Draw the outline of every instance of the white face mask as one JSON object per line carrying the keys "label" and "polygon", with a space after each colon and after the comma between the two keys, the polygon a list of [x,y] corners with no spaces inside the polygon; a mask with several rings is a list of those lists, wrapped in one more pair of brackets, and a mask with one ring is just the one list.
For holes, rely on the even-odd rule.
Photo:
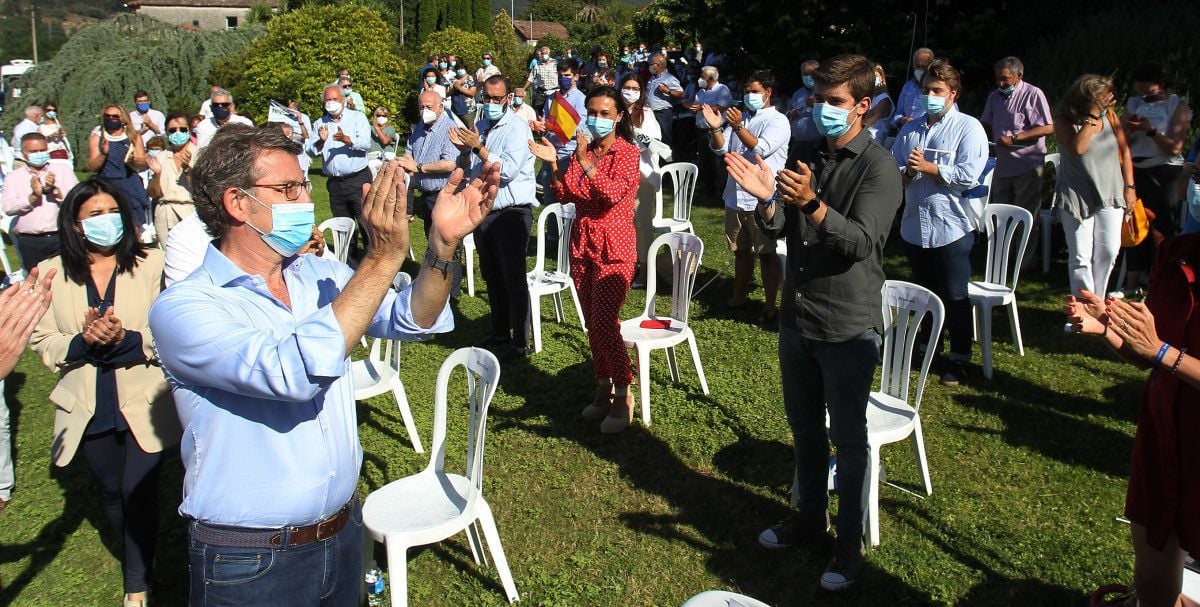
{"label": "white face mask", "polygon": [[707,81],[703,78],[699,78],[697,82],[700,89],[703,90],[707,89]]}
{"label": "white face mask", "polygon": [[920,82],[925,74],[925,69],[921,68],[917,68],[913,70],[916,81]]}
{"label": "white face mask", "polygon": [[337,116],[341,113],[343,109],[343,104],[340,102],[331,100],[325,102],[324,107],[327,113],[333,116]]}
{"label": "white face mask", "polygon": [[377,116],[376,119],[377,124],[381,125],[385,125],[388,121],[388,117],[386,116]]}
{"label": "white face mask", "polygon": [[429,109],[422,109],[420,112],[421,119],[424,124],[429,125],[433,123],[437,118],[437,114],[433,110]]}
{"label": "white face mask", "polygon": [[631,104],[636,103],[641,97],[641,92],[639,91],[628,90],[622,89],[621,94],[626,103]]}

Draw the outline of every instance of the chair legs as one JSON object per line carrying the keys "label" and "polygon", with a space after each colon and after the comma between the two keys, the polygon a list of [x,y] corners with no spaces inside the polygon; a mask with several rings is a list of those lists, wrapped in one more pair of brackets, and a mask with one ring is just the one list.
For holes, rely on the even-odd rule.
{"label": "chair legs", "polygon": [[680,377],[678,363],[676,355],[675,347],[672,346],[665,349],[670,375],[673,382],[680,383]]}
{"label": "chair legs", "polygon": [[534,347],[534,353],[542,352],[541,319],[540,296],[531,292],[529,296],[530,300],[530,329],[532,334]]}
{"label": "chair legs", "polygon": [[468,537],[468,542],[473,558],[477,565],[487,566],[487,557],[486,553],[483,549],[483,545],[480,533],[479,521],[474,521],[464,530]]}
{"label": "chair legs", "polygon": [[464,272],[466,276],[468,292],[468,296],[475,297],[475,279],[473,259],[474,247],[466,248],[464,256]]}
{"label": "chair legs", "polygon": [[644,426],[650,426],[651,422],[650,401],[649,354],[649,350],[641,347],[637,347],[636,352],[638,372],[638,377],[642,414],[642,422]]}
{"label": "chair legs", "polygon": [[916,460],[921,474],[924,487],[927,495],[932,495],[932,487],[928,464],[923,441],[923,432],[920,418],[918,413],[914,420],[914,429],[910,439],[912,443],[914,454]]}
{"label": "chair legs", "polygon": [[872,547],[880,545],[879,512],[880,461],[879,446],[871,444],[869,448],[868,472],[869,476],[868,507],[868,523],[867,527],[869,543]]}
{"label": "chair legs", "polygon": [[1053,211],[1045,210],[1040,210],[1038,219],[1040,224],[1041,256],[1042,273],[1049,273],[1050,265],[1051,238],[1054,219]]}
{"label": "chair legs", "polygon": [[561,324],[563,322],[564,314],[561,292],[552,293],[552,298],[554,306],[555,318],[556,322]]}
{"label": "chair legs", "polygon": [[587,329],[578,294],[573,281],[568,284],[568,288],[571,294],[577,313],[580,323],[581,328],[586,334]]}
{"label": "chair legs", "polygon": [[1008,305],[1009,318],[1013,341],[1016,346],[1019,355],[1024,357],[1023,343],[1016,300],[1014,298]]}
{"label": "chair legs", "polygon": [[990,306],[972,306],[977,308],[978,332],[980,346],[982,355],[983,376],[988,380],[992,379],[993,372],[992,363],[992,310]]}
{"label": "chair legs", "polygon": [[384,542],[387,550],[389,581],[391,585],[390,595],[392,607],[407,607],[407,547],[396,541],[389,540]]}
{"label": "chair legs", "polygon": [[705,395],[709,395],[709,390],[698,350],[697,342],[694,333],[688,336],[688,343],[703,392]]}
{"label": "chair legs", "polygon": [[487,502],[481,500],[477,511],[479,523],[485,536],[487,545],[509,602],[513,603],[520,600],[512,574],[503,549],[493,515]]}
{"label": "chair legs", "polygon": [[410,408],[405,389],[398,377],[392,381],[392,391],[414,450],[418,453],[424,453],[424,451],[414,419]]}

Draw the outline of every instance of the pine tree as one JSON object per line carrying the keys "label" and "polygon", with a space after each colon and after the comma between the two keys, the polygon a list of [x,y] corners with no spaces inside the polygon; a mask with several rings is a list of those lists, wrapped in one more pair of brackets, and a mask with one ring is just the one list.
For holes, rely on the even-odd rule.
{"label": "pine tree", "polygon": [[507,11],[502,9],[492,20],[491,31],[495,64],[503,73],[511,78],[525,74],[527,70],[525,66],[525,53],[522,49],[513,28],[512,20]]}
{"label": "pine tree", "polygon": [[472,30],[482,33],[486,35],[490,33],[491,27],[491,4],[490,0],[473,0],[473,17],[472,21],[473,25]]}

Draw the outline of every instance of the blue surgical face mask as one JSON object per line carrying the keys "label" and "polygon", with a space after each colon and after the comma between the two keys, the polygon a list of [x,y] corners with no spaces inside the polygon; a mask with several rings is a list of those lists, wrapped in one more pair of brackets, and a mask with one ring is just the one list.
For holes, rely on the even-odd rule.
{"label": "blue surgical face mask", "polygon": [[818,103],[814,105],[812,115],[816,129],[824,136],[835,139],[846,133],[857,117],[853,120],[849,120],[850,111],[845,109],[830,105],[826,103]]}
{"label": "blue surgical face mask", "polygon": [[136,104],[137,110],[141,113],[145,113],[149,111],[150,107],[150,102],[140,102]]}
{"label": "blue surgical face mask", "polygon": [[481,64],[485,67],[487,67],[491,66],[493,60],[489,59],[483,59]]}
{"label": "blue surgical face mask", "polygon": [[26,160],[28,164],[36,168],[40,168],[46,165],[50,159],[50,155],[48,151],[40,151],[38,152],[34,152],[27,155]]}
{"label": "blue surgical face mask", "polygon": [[921,100],[922,105],[929,116],[939,116],[946,110],[946,98],[932,95],[922,95]]}
{"label": "blue surgical face mask", "polygon": [[802,76],[803,85],[811,91],[815,86],[815,82],[813,76],[809,75]]}
{"label": "blue surgical face mask", "polygon": [[149,149],[151,150],[147,150],[147,155],[152,158],[156,157],[160,154],[162,150],[156,149]]}
{"label": "blue surgical face mask", "polygon": [[523,103],[523,98],[521,97],[514,97],[513,104],[515,106],[521,106]]}
{"label": "blue surgical face mask", "polygon": [[273,250],[285,258],[293,257],[312,237],[312,231],[315,221],[314,203],[286,203],[267,205],[243,189],[242,192],[259,204],[270,209],[272,217],[272,229],[268,234],[247,221],[247,224],[260,233],[263,241]]}
{"label": "blue surgical face mask", "polygon": [[168,135],[168,142],[173,146],[180,147],[188,143],[190,139],[189,133],[185,132],[173,132]]}
{"label": "blue surgical face mask", "polygon": [[51,110],[45,113],[45,117],[52,120],[56,119],[57,115],[56,111]]}
{"label": "blue surgical face mask", "polygon": [[117,245],[122,239],[124,235],[124,225],[120,213],[115,212],[102,215],[85,218],[81,222],[85,238],[94,245],[102,249],[109,249]]}
{"label": "blue surgical face mask", "polygon": [[445,70],[448,67],[447,62],[442,61],[444,62],[439,62],[438,66],[441,70]]}
{"label": "blue surgical face mask", "polygon": [[1007,87],[999,87],[998,90],[1001,94],[1007,96],[1012,94],[1015,90],[1015,84]]}
{"label": "blue surgical face mask", "polygon": [[573,78],[565,76],[560,76],[559,80],[560,88],[564,91],[568,91],[572,88],[573,84]]}
{"label": "blue surgical face mask", "polygon": [[437,81],[437,77],[433,75],[430,75],[425,78],[426,83],[430,85],[434,85]]}
{"label": "blue surgical face mask", "polygon": [[1200,184],[1193,180],[1189,182],[1188,201],[1188,209],[1189,213],[1194,220],[1200,221]]}
{"label": "blue surgical face mask", "polygon": [[764,95],[761,93],[747,93],[744,100],[745,105],[748,110],[756,112],[762,109],[765,104]]}
{"label": "blue surgical face mask", "polygon": [[598,117],[588,117],[586,121],[587,126],[594,139],[603,139],[613,131],[615,124],[614,120]]}
{"label": "blue surgical face mask", "polygon": [[499,120],[503,117],[505,110],[504,104],[487,103],[486,106],[485,115],[487,119],[494,122]]}

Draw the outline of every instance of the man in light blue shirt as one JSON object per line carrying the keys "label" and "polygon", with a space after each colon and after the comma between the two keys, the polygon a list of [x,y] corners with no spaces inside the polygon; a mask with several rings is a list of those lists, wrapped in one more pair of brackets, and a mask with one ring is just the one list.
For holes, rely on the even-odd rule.
{"label": "man in light blue shirt", "polygon": [[668,69],[666,57],[661,54],[655,54],[650,59],[650,78],[646,85],[646,106],[653,111],[662,133],[662,141],[669,146],[673,143],[672,129],[674,116],[674,104],[684,98],[685,94],[682,86],[679,81]]}
{"label": "man in light blue shirt", "polygon": [[710,66],[701,68],[699,76],[691,86],[695,91],[690,102],[684,104],[695,113],[695,122],[698,164],[702,178],[706,186],[714,192],[725,186],[727,175],[724,164],[709,147],[708,129],[723,127],[723,122],[710,125],[703,116],[702,106],[707,105],[713,107],[718,115],[722,117],[726,110],[734,106],[732,95],[728,87],[719,81],[719,70]]}
{"label": "man in light blue shirt", "polygon": [[786,115],[791,123],[792,135],[789,147],[789,157],[794,158],[806,163],[813,161],[818,145],[822,143],[824,138],[817,129],[812,117],[812,93],[815,83],[812,75],[820,66],[819,62],[811,58],[802,63],[802,86],[798,88],[788,102]]}
{"label": "man in light blue shirt", "polygon": [[334,260],[296,253],[311,234],[313,217],[309,186],[295,158],[300,148],[276,129],[233,126],[221,130],[190,173],[197,213],[215,237],[200,268],[162,294],[151,309],[150,324],[184,431],[180,455],[186,470],[180,512],[188,521],[191,583],[190,604],[301,605],[357,606],[362,580],[362,519],[355,491],[362,458],[348,356],[364,334],[405,340],[452,330],[453,319],[447,303],[453,251],[489,210],[498,176],[495,165],[456,195],[463,175],[453,176],[440,198],[429,246],[416,281],[398,294],[389,289],[405,258],[409,240],[399,166],[388,162],[364,203],[364,224],[377,239],[356,272]]}
{"label": "man in light blue shirt", "polygon": [[913,77],[906,81],[897,100],[896,109],[891,121],[893,126],[898,129],[914,119],[923,115],[925,111],[920,102],[922,94],[922,78],[934,57],[932,50],[922,47],[915,51],[912,58],[913,70]]}
{"label": "man in light blue shirt", "polygon": [[[760,155],[774,174],[785,168],[791,131],[787,118],[772,106],[775,76],[768,70],[759,70],[749,75],[744,86],[745,113],[732,107],[725,114],[727,124],[723,130],[713,130],[708,134],[712,151],[723,157],[727,153],[740,154],[752,163]],[[757,255],[761,266],[765,303],[759,317],[760,324],[773,326],[777,315],[776,298],[780,277],[780,268],[774,240],[767,237],[755,218],[760,199],[748,192],[730,176],[726,182],[724,191],[725,215],[725,234],[729,248],[734,252],[735,265],[733,294],[727,304],[731,308],[739,308],[745,305],[754,271],[754,260]],[[720,124],[720,118],[711,106],[704,106],[702,114],[708,124]]]}
{"label": "man in light blue shirt", "polygon": [[458,128],[451,130],[451,139],[466,156],[474,172],[486,163],[500,163],[500,188],[492,211],[474,232],[474,240],[479,253],[481,274],[488,287],[491,329],[491,335],[480,345],[504,348],[499,358],[503,364],[528,354],[528,327],[530,306],[526,273],[526,252],[532,224],[532,209],[537,205],[534,176],[534,157],[529,146],[533,136],[529,123],[511,110],[512,98],[504,76],[494,76],[484,82],[483,117],[477,124],[477,130]]}
{"label": "man in light blue shirt", "polygon": [[408,214],[420,216],[427,235],[431,224],[433,204],[454,168],[460,153],[450,140],[450,131],[456,124],[445,108],[441,96],[435,91],[429,90],[421,93],[418,99],[420,121],[413,124],[413,130],[407,141],[404,156],[400,158],[400,166],[412,176],[409,189]]}
{"label": "man in light blue shirt", "polygon": [[[343,88],[337,84],[331,84],[324,87],[323,96],[325,114],[317,120],[305,146],[305,151],[312,157],[320,156],[322,160],[322,171],[328,177],[327,186],[330,206],[333,216],[353,218],[361,223],[350,246],[349,258],[354,265],[362,258],[362,251],[370,246],[369,235],[361,226],[362,187],[371,181],[367,156],[371,143],[371,130],[370,121],[363,112],[347,108]],[[360,233],[363,245],[359,246],[358,239]]]}
{"label": "man in light blue shirt", "polygon": [[[944,60],[938,59],[930,63],[922,81],[924,119],[907,122],[899,133],[891,151],[905,183],[905,203],[899,231],[906,245],[914,282],[930,289],[942,299],[947,309],[947,330],[950,340],[950,360],[941,379],[942,385],[959,386],[966,378],[965,364],[971,359],[972,333],[972,307],[967,293],[971,270],[970,254],[977,225],[963,192],[977,186],[988,159],[988,139],[978,119],[956,111],[954,106],[961,84],[959,72]],[[925,343],[925,337],[918,337],[918,343]]]}

